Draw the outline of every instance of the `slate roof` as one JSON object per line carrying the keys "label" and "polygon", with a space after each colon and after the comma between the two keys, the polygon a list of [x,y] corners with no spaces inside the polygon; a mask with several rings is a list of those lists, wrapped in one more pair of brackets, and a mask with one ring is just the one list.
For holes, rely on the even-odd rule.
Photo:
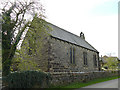
{"label": "slate roof", "polygon": [[50,23],[49,22],[49,26],[53,29],[52,30],[50,33],[52,37],[60,39],[68,42],[74,44],[85,48],[93,51],[98,52],[98,51],[85,40],[81,38],[81,37],[71,33],[57,26]]}

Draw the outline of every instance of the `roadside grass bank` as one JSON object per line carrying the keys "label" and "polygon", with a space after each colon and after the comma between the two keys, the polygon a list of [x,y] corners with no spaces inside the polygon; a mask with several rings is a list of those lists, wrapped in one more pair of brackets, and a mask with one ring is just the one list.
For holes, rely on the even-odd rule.
{"label": "roadside grass bank", "polygon": [[80,82],[72,83],[68,85],[62,86],[50,87],[53,88],[60,88],[58,89],[62,88],[60,89],[65,88],[79,88],[83,87],[94,84],[102,82],[111,80],[115,79],[120,78],[120,76],[115,76],[113,77],[101,78],[92,80],[87,82]]}

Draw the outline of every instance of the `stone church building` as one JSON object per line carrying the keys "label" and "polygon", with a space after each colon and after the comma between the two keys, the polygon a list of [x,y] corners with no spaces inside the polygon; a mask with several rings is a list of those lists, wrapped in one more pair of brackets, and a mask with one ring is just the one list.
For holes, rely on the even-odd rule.
{"label": "stone church building", "polygon": [[50,58],[48,59],[49,65],[49,72],[80,72],[99,71],[100,70],[99,59],[99,52],[85,40],[85,36],[84,35],[81,31],[80,36],[78,36],[54,25],[52,24],[50,24],[51,29],[52,27],[52,32],[50,32],[50,41],[49,39],[50,47]]}
{"label": "stone church building", "polygon": [[80,36],[78,36],[63,29],[59,27],[49,23],[49,27],[50,26],[52,30],[48,39],[47,39],[43,49],[42,50],[42,59],[41,59],[37,57],[34,58],[38,65],[38,66],[42,71],[47,72],[87,72],[98,71],[100,70],[99,57],[99,52],[85,40],[85,35],[81,31]]}

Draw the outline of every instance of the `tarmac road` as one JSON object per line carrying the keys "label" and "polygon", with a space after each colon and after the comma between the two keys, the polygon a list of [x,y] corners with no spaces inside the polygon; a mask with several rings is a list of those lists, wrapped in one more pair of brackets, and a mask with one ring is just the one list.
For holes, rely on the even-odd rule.
{"label": "tarmac road", "polygon": [[[107,81],[95,84],[84,87],[82,88],[118,88],[118,79],[114,79],[114,80]],[[119,80],[120,80],[120,79],[119,78]]]}
{"label": "tarmac road", "polygon": [[0,77],[0,90],[2,89],[2,77]]}

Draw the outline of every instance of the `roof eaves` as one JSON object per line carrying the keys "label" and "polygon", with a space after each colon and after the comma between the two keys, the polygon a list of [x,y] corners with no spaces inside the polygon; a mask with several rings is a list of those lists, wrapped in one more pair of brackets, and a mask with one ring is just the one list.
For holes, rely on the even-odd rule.
{"label": "roof eaves", "polygon": [[77,46],[87,49],[91,51],[93,51],[99,53],[97,50],[94,50],[81,46],[74,43],[72,43],[68,41],[55,37],[51,35],[50,34],[51,37],[65,42],[76,45]]}

